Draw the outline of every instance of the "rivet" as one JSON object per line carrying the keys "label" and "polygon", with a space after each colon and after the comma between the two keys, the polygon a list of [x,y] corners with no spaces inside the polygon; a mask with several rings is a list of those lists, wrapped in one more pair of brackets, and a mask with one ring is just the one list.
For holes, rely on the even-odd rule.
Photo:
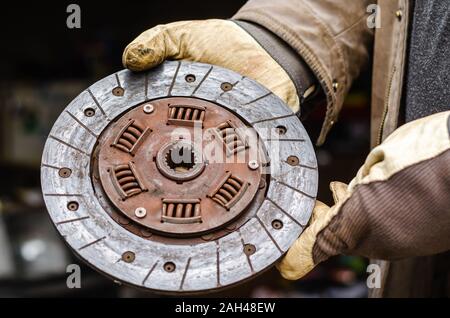
{"label": "rivet", "polygon": [[281,220],[275,219],[277,220],[273,220],[272,223],[272,227],[276,230],[280,230],[283,226],[283,222]]}
{"label": "rivet", "polygon": [[142,207],[138,207],[137,209],[136,207],[134,214],[135,212],[135,216],[139,218],[143,218],[145,217],[147,213],[146,209]]}
{"label": "rivet", "polygon": [[259,189],[262,189],[266,187],[266,182],[264,178],[261,178],[259,184]]}
{"label": "rivet", "polygon": [[401,10],[397,10],[395,13],[395,14],[399,21],[403,18],[402,17],[403,14]]}
{"label": "rivet", "polygon": [[67,206],[68,210],[73,211],[74,211],[78,210],[79,206],[78,202],[74,201],[72,201],[68,203]]}
{"label": "rivet", "polygon": [[122,260],[127,263],[132,263],[135,259],[135,253],[130,251],[127,251],[122,254]]}
{"label": "rivet", "polygon": [[251,170],[255,170],[259,168],[259,163],[255,160],[251,160],[248,162],[248,166]]}
{"label": "rivet", "polygon": [[61,168],[58,173],[61,178],[66,178],[70,177],[71,173],[72,173],[71,169],[67,168]]}
{"label": "rivet", "polygon": [[86,108],[84,111],[84,115],[87,117],[93,117],[95,114],[95,110],[92,108]]}
{"label": "rivet", "polygon": [[299,164],[299,158],[295,156],[289,156],[287,159],[287,163],[292,166],[298,166]]}
{"label": "rivet", "polygon": [[143,107],[143,109],[144,113],[149,114],[151,114],[154,110],[154,106],[151,104],[145,104]]}
{"label": "rivet", "polygon": [[176,265],[172,262],[166,262],[163,267],[165,271],[171,273],[169,272],[174,272],[176,268]]}
{"label": "rivet", "polygon": [[120,217],[117,218],[117,222],[122,225],[129,225],[131,222],[131,220],[125,217],[118,216]]}
{"label": "rivet", "polygon": [[116,87],[112,90],[112,94],[115,96],[123,96],[124,94],[124,89],[121,87]]}
{"label": "rivet", "polygon": [[140,232],[142,236],[143,237],[148,238],[152,236],[154,234],[148,230],[144,229],[141,229]]}
{"label": "rivet", "polygon": [[248,256],[253,255],[256,251],[256,247],[254,245],[250,244],[245,244],[244,247],[244,254]]}
{"label": "rivet", "polygon": [[287,130],[288,129],[284,126],[278,126],[277,125],[276,130],[279,135],[283,135],[286,134]]}
{"label": "rivet", "polygon": [[210,241],[214,239],[214,235],[210,234],[206,234],[202,236],[201,235],[201,239],[205,240],[206,241]]}
{"label": "rivet", "polygon": [[196,79],[195,75],[191,74],[187,74],[189,75],[186,75],[185,80],[186,82],[191,83],[195,82],[196,80]]}
{"label": "rivet", "polygon": [[233,85],[231,83],[225,82],[221,84],[221,89],[224,91],[230,91],[233,87]]}

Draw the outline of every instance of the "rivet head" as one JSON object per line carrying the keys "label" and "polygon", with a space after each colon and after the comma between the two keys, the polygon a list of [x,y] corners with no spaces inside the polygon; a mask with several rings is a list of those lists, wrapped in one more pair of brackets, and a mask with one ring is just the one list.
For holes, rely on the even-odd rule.
{"label": "rivet head", "polygon": [[127,251],[122,254],[122,260],[127,263],[132,263],[135,259],[135,253],[130,251]]}
{"label": "rivet head", "polygon": [[112,94],[115,96],[123,96],[124,94],[124,89],[121,87],[116,87],[112,90]]}
{"label": "rivet head", "polygon": [[166,262],[163,267],[165,271],[170,273],[175,271],[176,267],[176,265],[172,262]]}
{"label": "rivet head", "polygon": [[299,164],[299,158],[296,156],[289,156],[287,159],[287,163],[292,166],[298,166]]}
{"label": "rivet head", "polygon": [[66,178],[70,177],[71,173],[72,173],[71,169],[67,168],[61,168],[58,173],[61,178]]}
{"label": "rivet head", "polygon": [[255,170],[259,168],[259,163],[255,160],[251,160],[248,162],[248,166],[251,170]]}
{"label": "rivet head", "polygon": [[272,226],[275,230],[279,230],[283,228],[283,222],[280,220],[277,219],[272,221]]}
{"label": "rivet head", "polygon": [[126,217],[120,217],[120,215],[117,219],[117,222],[119,222],[119,224],[124,225],[129,225],[131,222],[131,220]]}
{"label": "rivet head", "polygon": [[146,216],[147,212],[145,208],[141,207],[137,208],[136,207],[134,214],[135,212],[135,216],[139,218],[144,218]]}
{"label": "rivet head", "polygon": [[224,91],[230,91],[233,87],[233,85],[231,83],[225,82],[221,84],[221,89]]}
{"label": "rivet head", "polygon": [[185,78],[186,82],[191,83],[195,82],[196,80],[196,79],[195,75],[191,74],[187,74]]}
{"label": "rivet head", "polygon": [[266,186],[266,182],[264,178],[261,178],[259,184],[259,189],[264,189]]}
{"label": "rivet head", "polygon": [[70,201],[67,205],[68,210],[73,211],[74,211],[78,210],[79,206],[78,202],[74,201]]}
{"label": "rivet head", "polygon": [[210,234],[206,234],[204,235],[200,238],[206,241],[210,241],[214,239],[214,235]]}
{"label": "rivet head", "polygon": [[403,12],[401,10],[397,10],[395,13],[395,14],[399,21],[400,20],[402,19]]}
{"label": "rivet head", "polygon": [[146,229],[141,229],[140,232],[142,237],[147,238],[151,237],[153,234],[152,232]]}
{"label": "rivet head", "polygon": [[92,108],[86,108],[84,111],[85,116],[88,117],[93,117],[95,114],[95,110]]}
{"label": "rivet head", "polygon": [[284,126],[280,126],[282,125],[276,127],[276,132],[280,135],[285,135],[287,131],[287,128]]}
{"label": "rivet head", "polygon": [[143,109],[144,113],[149,114],[153,113],[154,109],[154,106],[151,104],[145,104],[143,107]]}
{"label": "rivet head", "polygon": [[245,244],[244,247],[244,254],[248,256],[253,255],[256,251],[256,247],[252,244]]}

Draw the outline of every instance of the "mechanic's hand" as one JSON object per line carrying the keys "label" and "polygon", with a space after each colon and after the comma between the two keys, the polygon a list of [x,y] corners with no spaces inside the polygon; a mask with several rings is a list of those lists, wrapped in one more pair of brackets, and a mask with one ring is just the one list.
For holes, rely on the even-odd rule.
{"label": "mechanic's hand", "polygon": [[318,234],[325,228],[328,226],[332,218],[338,213],[339,209],[344,201],[349,195],[346,184],[338,182],[331,182],[330,187],[336,204],[331,208],[320,201],[317,200],[308,226],[289,250],[285,256],[276,266],[284,278],[294,280],[302,277],[312,270],[318,262],[317,259],[313,258],[314,249]]}
{"label": "mechanic's hand", "polygon": [[393,133],[380,145],[372,150],[357,175],[348,186],[342,183],[332,183],[330,187],[333,193],[335,203],[331,208],[318,201],[309,225],[277,266],[283,277],[290,279],[298,279],[308,273],[314,266],[332,256],[339,254],[349,254],[378,259],[393,260],[408,257],[422,256],[440,253],[450,249],[450,137],[450,111],[446,111],[414,121],[402,126]]}
{"label": "mechanic's hand", "polygon": [[126,47],[123,54],[123,66],[133,71],[142,71],[153,67],[161,63],[166,59],[181,59],[212,64],[227,68],[253,79],[265,86],[288,104],[294,111],[298,111],[299,101],[295,86],[286,72],[256,41],[253,37],[235,23],[231,21],[212,19],[214,20],[191,21],[176,22],[157,26],[144,32]]}

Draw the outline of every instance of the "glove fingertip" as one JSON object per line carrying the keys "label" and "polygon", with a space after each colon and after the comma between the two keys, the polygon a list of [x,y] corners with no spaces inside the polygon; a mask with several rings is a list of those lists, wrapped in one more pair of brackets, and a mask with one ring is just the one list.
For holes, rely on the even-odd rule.
{"label": "glove fingertip", "polygon": [[124,67],[133,71],[141,71],[149,69],[155,66],[160,64],[164,59],[163,53],[159,53],[145,45],[141,44],[136,44],[132,43],[126,48],[123,54],[122,59],[122,63]]}

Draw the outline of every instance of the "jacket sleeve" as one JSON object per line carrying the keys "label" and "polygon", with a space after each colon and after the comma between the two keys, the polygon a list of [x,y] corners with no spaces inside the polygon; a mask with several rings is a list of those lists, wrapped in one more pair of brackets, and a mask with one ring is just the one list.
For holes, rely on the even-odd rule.
{"label": "jacket sleeve", "polygon": [[314,262],[318,263],[333,255],[340,253],[365,256],[371,258],[394,260],[408,257],[423,256],[444,252],[450,249],[450,129],[450,111],[435,114],[409,123],[399,128],[382,143],[371,151],[366,161],[348,187],[349,197],[340,207],[328,225],[318,234],[313,251]]}
{"label": "jacket sleeve", "polygon": [[249,0],[237,13],[233,18],[258,24],[268,29],[289,44],[309,66],[322,86],[327,99],[327,112],[317,144],[322,144],[330,128],[336,121],[346,95],[353,81],[358,75],[361,69],[368,60],[370,48],[373,40],[373,29],[369,28],[368,23],[369,15],[373,13],[368,8],[369,4],[375,2],[368,0],[349,1],[339,0],[317,0],[313,1],[301,0]]}

